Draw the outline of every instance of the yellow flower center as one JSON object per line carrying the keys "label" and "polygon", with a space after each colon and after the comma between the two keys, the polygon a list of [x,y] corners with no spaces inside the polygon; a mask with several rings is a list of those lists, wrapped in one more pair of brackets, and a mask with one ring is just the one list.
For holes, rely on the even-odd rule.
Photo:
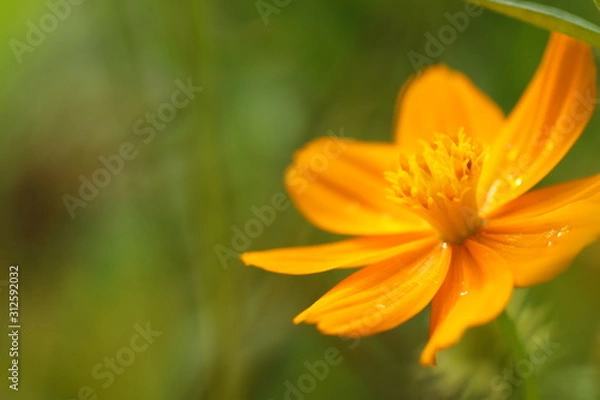
{"label": "yellow flower center", "polygon": [[480,143],[465,135],[462,129],[455,135],[435,134],[432,143],[423,143],[424,148],[421,154],[401,154],[397,171],[386,172],[385,177],[391,185],[391,199],[409,208],[429,222],[438,232],[443,241],[454,243],[459,243],[476,232],[483,222],[479,216],[476,198],[476,185],[479,178],[484,152]]}

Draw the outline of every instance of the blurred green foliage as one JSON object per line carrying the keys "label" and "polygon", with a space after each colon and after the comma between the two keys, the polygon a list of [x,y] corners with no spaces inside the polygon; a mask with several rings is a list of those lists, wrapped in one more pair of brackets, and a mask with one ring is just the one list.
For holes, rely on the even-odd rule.
{"label": "blurred green foliage", "polygon": [[[407,55],[411,50],[424,54],[427,32],[434,34],[448,22],[445,14],[464,10],[465,5],[456,1],[265,1],[278,10],[263,20],[255,2],[136,0],[81,1],[31,50],[15,55],[13,39],[25,43],[31,27],[51,11],[45,2],[28,0],[2,4],[0,35],[3,78],[0,113],[4,122],[0,149],[3,171],[0,179],[1,221],[0,281],[6,279],[9,264],[20,264],[21,342],[21,378],[19,394],[10,391],[5,376],[9,363],[6,334],[0,334],[1,398],[75,400],[89,386],[100,399],[284,399],[290,383],[297,388],[308,369],[333,347],[341,358],[303,399],[448,399],[519,398],[524,392],[521,383],[495,390],[494,377],[516,367],[515,359],[496,323],[471,330],[460,344],[440,355],[439,367],[426,369],[418,366],[418,355],[428,336],[427,312],[392,331],[355,343],[321,335],[311,326],[292,326],[291,318],[321,295],[348,272],[295,277],[271,274],[244,266],[234,257],[221,262],[215,253],[215,245],[231,246],[232,226],[242,227],[252,215],[251,207],[268,204],[275,193],[283,191],[282,174],[297,147],[332,130],[360,140],[390,141],[396,93],[414,71]],[[600,297],[599,245],[584,251],[567,272],[554,281],[519,293],[510,310],[528,347],[547,334],[560,346],[533,374],[540,399],[599,399],[600,323],[597,308]],[[509,112],[538,64],[548,33],[487,11],[475,19],[436,59],[464,72]],[[252,249],[319,243],[336,239],[312,226],[291,206],[247,246]],[[596,115],[576,145],[543,185],[598,173],[600,119]],[[65,204],[65,193],[77,197],[82,177],[92,180],[104,157],[116,155],[123,143],[132,143],[136,153],[97,195],[74,210],[74,219]],[[177,83],[189,81],[203,89],[146,143],[147,135],[136,135],[136,123],[170,103]],[[555,0],[546,2],[598,23],[600,17],[592,1]],[[159,333],[144,351],[131,353],[132,339],[147,322]],[[110,370],[105,357],[129,361],[132,353],[136,359],[122,369]],[[8,324],[5,311],[0,312],[1,327]]]}

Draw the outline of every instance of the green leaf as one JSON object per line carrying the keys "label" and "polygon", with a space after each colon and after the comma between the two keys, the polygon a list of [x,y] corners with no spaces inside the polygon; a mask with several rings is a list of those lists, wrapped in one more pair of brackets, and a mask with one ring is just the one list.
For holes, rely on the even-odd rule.
{"label": "green leaf", "polygon": [[465,0],[465,1],[482,6],[494,11],[523,21],[548,30],[561,32],[575,38],[589,43],[596,47],[600,47],[600,28],[592,23],[582,18],[557,8],[532,2],[508,0]]}

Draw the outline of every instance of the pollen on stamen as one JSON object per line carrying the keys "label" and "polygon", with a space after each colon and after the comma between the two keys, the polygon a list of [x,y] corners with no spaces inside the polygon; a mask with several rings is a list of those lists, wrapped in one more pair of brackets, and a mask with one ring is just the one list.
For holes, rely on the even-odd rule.
{"label": "pollen on stamen", "polygon": [[408,207],[422,216],[436,228],[444,239],[453,242],[459,242],[474,231],[472,226],[461,220],[464,208],[476,209],[475,188],[480,173],[483,156],[483,147],[462,130],[453,135],[435,134],[431,143],[422,142],[423,150],[417,154],[400,154],[398,161],[397,170],[386,172],[385,177],[390,184],[390,198],[396,202]]}

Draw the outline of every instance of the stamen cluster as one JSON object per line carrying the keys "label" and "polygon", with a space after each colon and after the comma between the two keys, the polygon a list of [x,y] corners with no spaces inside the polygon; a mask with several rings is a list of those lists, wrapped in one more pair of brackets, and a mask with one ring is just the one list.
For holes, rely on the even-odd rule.
{"label": "stamen cluster", "polygon": [[398,168],[385,174],[386,179],[391,185],[390,198],[417,213],[430,222],[444,240],[454,243],[459,243],[467,237],[474,233],[481,224],[477,211],[476,194],[476,185],[480,174],[484,153],[482,145],[465,134],[462,129],[454,135],[435,134],[432,143],[423,142],[423,151],[419,154],[400,154]]}

